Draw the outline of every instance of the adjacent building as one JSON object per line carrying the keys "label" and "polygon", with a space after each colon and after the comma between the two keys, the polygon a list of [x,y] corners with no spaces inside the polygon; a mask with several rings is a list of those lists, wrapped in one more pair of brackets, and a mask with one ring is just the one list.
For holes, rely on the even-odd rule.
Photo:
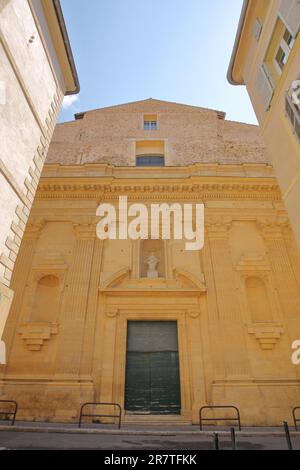
{"label": "adjacent building", "polygon": [[[11,279],[14,266],[35,194],[41,172],[64,95],[78,93],[79,89],[78,81],[67,33],[59,1],[55,0],[0,0],[0,199],[1,203],[0,214],[1,218],[0,237],[0,340],[13,296],[11,285]],[[5,344],[0,341],[0,363],[5,361]]]}
{"label": "adjacent building", "polygon": [[[199,407],[206,405],[234,405],[240,408],[243,423],[250,425],[274,425],[290,418],[292,407],[299,406],[300,368],[292,364],[292,342],[300,337],[300,257],[277,182],[258,127],[226,120],[223,112],[151,99],[77,114],[75,121],[57,125],[13,274],[12,285],[15,295],[4,335],[8,353],[7,365],[0,367],[0,398],[18,400],[18,419],[75,422],[78,418],[81,404],[85,402],[115,402],[121,405],[125,421],[137,423],[199,423]],[[141,240],[100,240],[96,235],[97,207],[104,202],[118,206],[119,196],[127,196],[130,203],[205,203],[205,242],[203,251],[186,251],[184,240],[145,239]],[[149,276],[149,263],[154,257],[156,276]]]}
{"label": "adjacent building", "polygon": [[296,0],[245,0],[242,12],[235,45],[228,73],[228,80],[235,85],[246,85],[260,125],[270,158],[282,192],[282,197],[289,214],[291,223],[300,248],[300,221],[299,212],[300,190],[300,37],[299,33],[300,25],[300,2]]}

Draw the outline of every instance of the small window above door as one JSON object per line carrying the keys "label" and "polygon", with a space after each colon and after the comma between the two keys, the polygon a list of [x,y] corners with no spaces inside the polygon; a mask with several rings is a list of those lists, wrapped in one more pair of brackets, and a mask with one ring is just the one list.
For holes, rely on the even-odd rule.
{"label": "small window above door", "polygon": [[158,130],[158,124],[157,115],[144,115],[144,130],[147,131],[154,131]]}

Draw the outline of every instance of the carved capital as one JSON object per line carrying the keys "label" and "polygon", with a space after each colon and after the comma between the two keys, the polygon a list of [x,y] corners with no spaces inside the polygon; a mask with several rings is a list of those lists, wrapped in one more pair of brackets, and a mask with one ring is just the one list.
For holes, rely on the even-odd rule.
{"label": "carved capital", "polygon": [[208,235],[211,238],[224,239],[228,238],[230,230],[232,226],[232,219],[231,217],[221,216],[217,216],[213,217],[211,216],[206,218],[206,227]]}
{"label": "carved capital", "polygon": [[248,327],[248,333],[254,335],[256,339],[259,343],[262,350],[273,350],[276,344],[279,340],[281,336],[284,332],[283,326],[273,323],[275,324],[269,323],[271,324],[255,324]]}
{"label": "carved capital", "polygon": [[263,235],[265,239],[283,239],[283,234],[289,227],[289,222],[287,217],[273,217],[271,218],[261,217],[257,219],[257,224]]}
{"label": "carved capital", "polygon": [[96,233],[96,225],[87,223],[85,224],[73,224],[75,233],[77,239],[82,240],[89,240],[96,239],[97,234]]}
{"label": "carved capital", "polygon": [[23,240],[37,240],[46,224],[45,220],[41,220],[37,221],[32,221],[28,223],[27,223],[25,232],[23,238]]}
{"label": "carved capital", "polygon": [[25,342],[27,349],[31,351],[40,351],[45,341],[50,339],[52,335],[56,335],[58,332],[58,323],[35,322],[31,322],[33,323],[28,323],[24,324],[19,328],[18,332],[21,336],[21,337]]}

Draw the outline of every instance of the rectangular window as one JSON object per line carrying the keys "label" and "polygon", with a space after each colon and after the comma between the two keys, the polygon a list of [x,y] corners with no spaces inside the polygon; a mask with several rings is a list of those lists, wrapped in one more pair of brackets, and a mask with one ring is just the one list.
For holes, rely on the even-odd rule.
{"label": "rectangular window", "polygon": [[148,115],[144,115],[144,130],[149,131],[154,131],[158,129],[158,122],[157,115],[155,114],[146,114]]}
{"label": "rectangular window", "polygon": [[290,33],[288,29],[286,29],[284,35],[284,40],[285,42],[288,46],[290,50],[291,50],[295,42],[295,40],[291,33]]}
{"label": "rectangular window", "polygon": [[165,166],[165,160],[164,156],[151,155],[148,155],[144,156],[137,156],[136,159],[136,166],[141,167],[161,167]]}
{"label": "rectangular window", "polygon": [[276,61],[279,66],[282,71],[284,67],[287,62],[288,56],[280,46],[276,55]]}
{"label": "rectangular window", "polygon": [[157,121],[144,121],[144,130],[150,131],[157,130]]}

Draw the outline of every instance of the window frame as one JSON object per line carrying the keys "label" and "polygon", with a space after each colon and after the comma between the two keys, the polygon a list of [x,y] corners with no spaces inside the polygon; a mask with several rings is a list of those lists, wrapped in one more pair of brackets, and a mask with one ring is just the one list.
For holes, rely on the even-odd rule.
{"label": "window frame", "polygon": [[156,120],[144,120],[144,124],[143,126],[145,131],[157,131],[158,129],[158,121]]}
{"label": "window frame", "polygon": [[[166,166],[165,161],[165,155],[160,154],[154,155],[156,154],[146,154],[144,155],[136,155],[135,166],[141,168],[161,168]],[[146,160],[151,161],[151,159],[160,159],[160,161],[164,164],[138,164],[138,160],[139,161],[141,162],[143,159]]]}
{"label": "window frame", "polygon": [[[280,75],[282,74],[285,67],[288,61],[290,54],[295,42],[295,40],[292,34],[286,26],[285,30],[276,50],[274,58],[274,63],[277,70]],[[280,49],[281,49],[283,53],[285,58],[285,62],[279,62],[277,59]],[[287,32],[291,38],[291,42],[289,45],[285,38]],[[282,64],[282,68],[281,66],[280,64]]]}

